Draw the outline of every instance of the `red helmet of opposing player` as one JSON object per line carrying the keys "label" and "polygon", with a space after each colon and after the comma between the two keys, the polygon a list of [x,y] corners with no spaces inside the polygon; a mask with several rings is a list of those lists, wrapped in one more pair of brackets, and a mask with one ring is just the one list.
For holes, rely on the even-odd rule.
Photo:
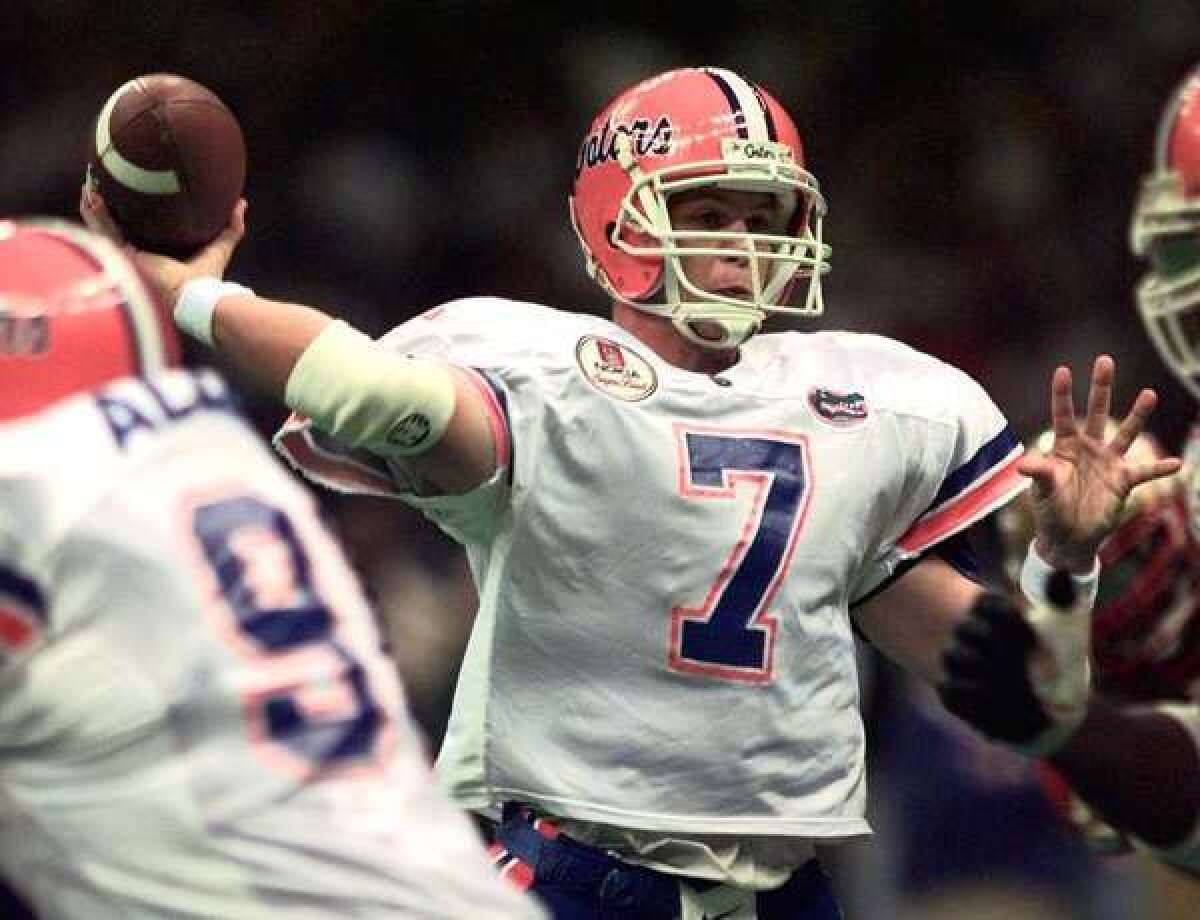
{"label": "red helmet of opposing player", "polygon": [[[805,169],[800,137],[790,116],[767,91],[726,70],[703,68],[671,71],[641,83],[621,94],[597,116],[580,148],[570,208],[589,272],[613,299],[651,313],[670,317],[684,338],[704,347],[732,348],[757,331],[768,312],[819,314],[822,309],[820,277],[829,267],[830,248],[821,240],[821,223],[826,207],[815,178]],[[666,203],[672,194],[707,186],[777,195],[785,220],[778,233],[674,230]],[[751,269],[750,291],[707,292],[687,277],[680,259],[690,255],[728,257],[731,251],[745,251]]]}
{"label": "red helmet of opposing player", "polygon": [[107,240],[65,221],[0,221],[0,421],[30,415],[61,399],[125,376],[147,375],[179,363],[180,345],[167,311],[145,285],[129,260]]}
{"label": "red helmet of opposing player", "polygon": [[1155,145],[1153,171],[1144,178],[1134,212],[1131,230],[1131,246],[1134,253],[1149,260],[1150,270],[1137,287],[1137,298],[1141,316],[1160,356],[1186,388],[1200,400],[1200,70],[1194,71],[1173,94],[1162,116]]}
{"label": "red helmet of opposing player", "polygon": [[1102,575],[1093,619],[1092,648],[1098,690],[1132,701],[1192,698],[1200,686],[1200,552],[1189,531],[1186,498],[1181,487],[1144,504],[1111,534],[1101,548]]}

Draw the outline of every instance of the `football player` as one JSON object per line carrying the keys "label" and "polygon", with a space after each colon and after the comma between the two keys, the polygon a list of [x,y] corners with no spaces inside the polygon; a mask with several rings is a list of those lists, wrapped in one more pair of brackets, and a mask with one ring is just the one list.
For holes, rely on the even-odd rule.
{"label": "football player", "polygon": [[[1106,568],[1089,636],[1097,689],[1075,734],[1060,738],[1058,747],[1041,751],[1074,792],[1107,823],[1154,848],[1169,863],[1200,872],[1200,619],[1196,615],[1200,566],[1197,490],[1200,454],[1194,437],[1184,455],[1187,462],[1180,476],[1133,491],[1124,521],[1100,549]],[[1151,172],[1144,180],[1132,220],[1131,243],[1134,254],[1149,260],[1149,271],[1136,289],[1141,317],[1160,356],[1187,390],[1200,399],[1200,110],[1200,71],[1195,72],[1172,94],[1161,119]],[[1038,651],[1057,641],[1071,617],[1034,618],[1034,631],[1013,607],[998,600],[985,602],[959,631],[946,659],[949,678],[941,690],[949,708],[1000,740],[1019,743],[1048,716],[1030,689]],[[1086,810],[1080,813],[1093,829],[1112,837]],[[1149,440],[1143,450],[1158,452]]]}
{"label": "football player", "polygon": [[179,369],[179,343],[169,316],[122,253],[104,238],[62,222],[0,221],[0,871],[46,918],[539,917],[537,905],[495,877],[474,827],[436,792],[418,735],[356,579],[316,514],[315,505],[237,413],[231,393],[216,374]]}
{"label": "football player", "polygon": [[[1200,546],[1188,526],[1187,482],[1193,471],[1187,467],[1181,474],[1142,485],[1130,494],[1117,529],[1100,548],[1102,569],[1091,627],[1091,660],[1094,692],[1112,705],[1189,704],[1200,699]],[[1049,762],[1043,763],[1044,786],[1064,817],[1080,830],[1098,853],[1125,852],[1137,844],[1128,834],[1111,826],[1074,792],[1066,779]],[[1017,564],[1013,552],[1027,540],[1031,519],[1024,495],[1009,505],[999,517],[1007,543],[1010,566]],[[1131,455],[1163,456],[1162,447],[1146,432],[1131,447]],[[1173,897],[1171,876],[1154,875],[1162,899]],[[1038,446],[1046,450],[1050,440],[1043,435]],[[1185,887],[1191,901],[1197,891]]]}
{"label": "football player", "polygon": [[[938,676],[940,646],[981,589],[953,565],[950,539],[1037,479],[1040,551],[1091,585],[1097,547],[1129,487],[1176,470],[1177,461],[1131,464],[1123,455],[1154,406],[1154,394],[1142,391],[1116,437],[1102,437],[1115,372],[1110,358],[1095,362],[1086,424],[1073,420],[1070,371],[1060,368],[1051,389],[1060,439],[1054,455],[1023,460],[1021,445],[982,388],[961,371],[886,338],[835,332],[758,334],[767,316],[817,316],[831,251],[821,233],[826,206],[791,117],[765,89],[726,69],[691,68],[660,74],[622,93],[596,117],[578,152],[570,211],[588,271],[612,299],[612,321],[491,296],[437,305],[376,342],[318,310],[267,299],[220,278],[245,225],[239,208],[224,236],[188,264],[143,255],[142,263],[174,305],[177,322],[295,410],[276,443],[310,477],[338,489],[396,497],[416,507],[466,546],[481,601],[437,767],[454,801],[498,818],[497,861],[565,918],[610,916],[823,918],[839,915],[813,846],[866,833],[864,752],[851,619],[884,651],[928,680]],[[83,214],[106,227],[103,203],[84,196]]]}
{"label": "football player", "polygon": [[[1113,533],[1100,548],[1101,572],[1092,616],[1091,647],[1092,683],[1095,690],[1118,701],[1139,703],[1165,699],[1188,700],[1200,692],[1200,562],[1200,545],[1188,529],[1187,470],[1177,475],[1149,482],[1130,492]],[[1029,493],[1023,493],[997,515],[1008,576],[1018,579],[1024,551],[1033,535],[1034,520]],[[1142,462],[1152,462],[1167,455],[1156,438],[1147,432],[1135,439],[1128,456]],[[1046,431],[1035,441],[1035,448],[1043,453],[1051,449],[1052,435]]]}

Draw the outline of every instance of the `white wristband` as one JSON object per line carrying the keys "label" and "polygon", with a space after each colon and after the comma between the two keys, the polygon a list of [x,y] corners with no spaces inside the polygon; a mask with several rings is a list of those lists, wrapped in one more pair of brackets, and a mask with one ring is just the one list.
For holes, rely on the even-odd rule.
{"label": "white wristband", "polygon": [[[1035,606],[1043,606],[1049,602],[1046,593],[1046,587],[1048,580],[1055,569],[1041,558],[1035,548],[1035,542],[1031,541],[1021,568],[1019,579],[1020,588],[1027,599]],[[1076,593],[1076,605],[1090,610],[1094,605],[1098,589],[1098,579],[1100,571],[1100,562],[1098,556],[1094,561],[1091,571],[1085,576],[1070,574]]]}
{"label": "white wristband", "polygon": [[1042,559],[1031,542],[1020,573],[1020,587],[1031,605],[1025,617],[1037,636],[1041,651],[1029,660],[1030,685],[1050,720],[1050,726],[1039,736],[1022,745],[1012,746],[1028,756],[1045,756],[1063,746],[1083,722],[1090,692],[1090,652],[1091,612],[1097,593],[1100,564],[1097,558],[1086,576],[1070,575],[1074,588],[1074,598],[1067,607],[1064,598],[1053,600],[1048,596],[1047,584],[1055,569]]}
{"label": "white wristband", "polygon": [[217,304],[223,297],[245,295],[254,296],[252,290],[239,284],[212,277],[202,277],[187,281],[183,286],[177,299],[173,314],[176,325],[185,333],[211,347],[215,344],[212,329],[214,315]]}

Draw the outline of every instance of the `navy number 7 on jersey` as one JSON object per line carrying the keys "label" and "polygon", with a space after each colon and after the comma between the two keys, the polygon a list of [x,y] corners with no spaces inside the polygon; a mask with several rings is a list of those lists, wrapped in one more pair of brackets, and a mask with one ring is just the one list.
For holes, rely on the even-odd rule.
{"label": "navy number 7 on jersey", "polygon": [[678,607],[672,611],[670,665],[671,669],[749,683],[769,683],[773,678],[773,653],[777,624],[769,608],[785,577],[808,504],[810,479],[807,439],[802,435],[774,431],[761,433],[676,427],[682,465],[679,489],[685,500],[730,502],[748,489],[752,497],[752,508],[717,577],[699,608]]}

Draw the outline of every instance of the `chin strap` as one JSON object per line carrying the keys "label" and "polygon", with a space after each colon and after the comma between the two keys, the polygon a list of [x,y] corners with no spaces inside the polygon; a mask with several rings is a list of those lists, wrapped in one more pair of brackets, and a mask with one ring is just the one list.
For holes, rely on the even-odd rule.
{"label": "chin strap", "polygon": [[[716,350],[726,350],[738,347],[757,332],[761,326],[761,321],[740,311],[735,315],[714,311],[711,315],[697,312],[675,313],[671,317],[674,328],[688,341],[700,347]],[[721,336],[716,339],[704,337],[693,328],[698,324],[707,324],[720,330]]]}

